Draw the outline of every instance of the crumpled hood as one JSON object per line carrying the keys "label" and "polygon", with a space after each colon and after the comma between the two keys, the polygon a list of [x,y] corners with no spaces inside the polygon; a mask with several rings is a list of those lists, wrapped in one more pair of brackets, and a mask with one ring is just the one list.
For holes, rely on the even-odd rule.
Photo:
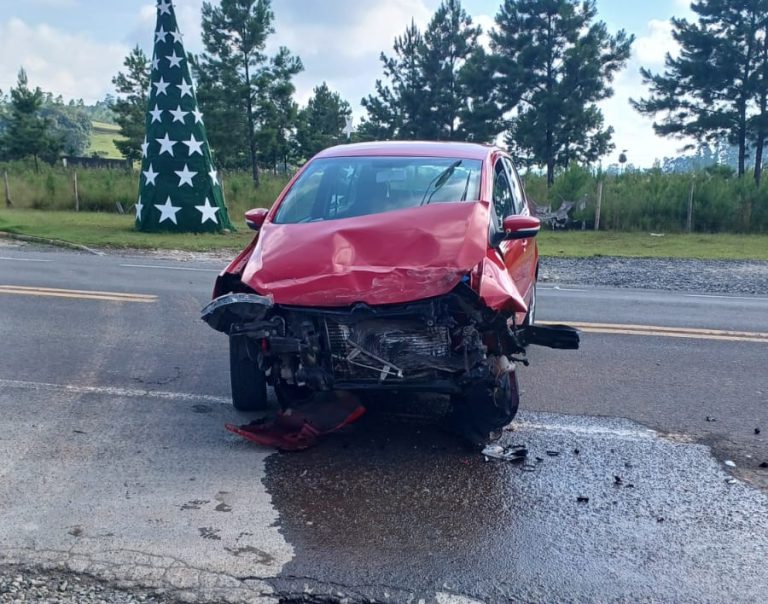
{"label": "crumpled hood", "polygon": [[344,306],[359,302],[375,305],[401,303],[445,294],[455,287],[461,278],[481,262],[486,255],[488,230],[488,202],[443,203],[359,217],[301,224],[284,224],[264,223],[241,280],[259,294],[271,295],[278,304],[327,307]]}

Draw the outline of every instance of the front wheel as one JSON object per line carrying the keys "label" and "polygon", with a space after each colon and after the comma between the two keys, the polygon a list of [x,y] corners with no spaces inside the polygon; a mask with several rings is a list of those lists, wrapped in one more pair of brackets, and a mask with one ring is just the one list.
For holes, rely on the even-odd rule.
{"label": "front wheel", "polygon": [[251,358],[249,354],[247,338],[242,336],[230,336],[229,340],[230,352],[230,374],[233,405],[238,411],[259,411],[265,409],[268,405],[265,374]]}
{"label": "front wheel", "polygon": [[492,357],[489,364],[492,378],[489,383],[479,384],[466,388],[462,394],[452,397],[453,406],[450,419],[454,429],[471,443],[481,447],[493,440],[497,433],[510,423],[516,415],[520,403],[517,376],[513,365],[504,357]]}

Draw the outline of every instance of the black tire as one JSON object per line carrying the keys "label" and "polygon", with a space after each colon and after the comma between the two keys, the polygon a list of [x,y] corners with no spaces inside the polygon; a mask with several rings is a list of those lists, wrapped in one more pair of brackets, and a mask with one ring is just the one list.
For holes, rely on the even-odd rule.
{"label": "black tire", "polygon": [[519,406],[519,391],[516,373],[513,371],[490,383],[480,384],[465,389],[464,394],[452,396],[453,406],[450,419],[453,429],[475,446],[482,447],[498,437],[498,433],[514,419]]}
{"label": "black tire", "polygon": [[247,338],[240,336],[230,336],[229,340],[230,350],[230,374],[233,405],[237,410],[246,412],[263,410],[267,408],[268,404],[266,385],[266,379],[264,373],[250,357],[248,353],[248,345]]}

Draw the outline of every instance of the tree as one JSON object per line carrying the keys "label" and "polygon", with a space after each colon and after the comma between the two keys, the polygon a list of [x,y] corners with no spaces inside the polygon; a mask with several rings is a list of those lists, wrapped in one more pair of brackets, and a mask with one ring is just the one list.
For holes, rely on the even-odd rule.
{"label": "tree", "polygon": [[764,33],[759,45],[758,59],[759,64],[756,83],[757,113],[750,118],[748,125],[750,140],[755,147],[754,178],[758,188],[762,179],[764,151],[766,140],[768,136],[768,34]]}
{"label": "tree", "polygon": [[352,116],[351,106],[336,92],[331,91],[324,81],[322,84],[314,88],[313,95],[309,100],[306,107],[300,111],[296,135],[299,156],[305,160],[310,158],[325,148],[341,143],[344,139],[343,131],[346,125],[346,120]]}
{"label": "tree", "polygon": [[380,57],[384,68],[384,80],[376,80],[376,93],[361,100],[368,114],[358,130],[358,135],[365,139],[418,139],[491,141],[501,130],[501,112],[493,87],[492,71],[487,54],[476,45],[482,29],[472,24],[472,19],[462,7],[460,0],[443,0],[431,20],[423,35],[413,21],[403,34],[395,39],[392,57],[382,53]]}
{"label": "tree", "polygon": [[461,105],[458,111],[459,125],[457,139],[486,143],[492,143],[504,128],[504,124],[498,93],[493,83],[495,67],[493,62],[482,47],[477,47],[470,55],[458,73],[459,88],[462,90]]}
{"label": "tree", "polygon": [[402,36],[395,38],[393,47],[395,55],[390,57],[381,52],[380,57],[384,67],[384,76],[390,83],[386,84],[381,80],[376,81],[376,94],[364,98],[361,102],[368,114],[358,129],[358,135],[364,139],[375,140],[424,138],[421,134],[425,116],[425,85],[421,63],[423,51],[423,36],[413,20]]}
{"label": "tree", "polygon": [[51,92],[43,94],[43,103],[39,115],[46,121],[49,134],[52,138],[60,141],[62,152],[69,155],[83,155],[89,144],[92,130],[91,120],[86,111],[82,99],[77,101],[71,100],[66,104],[61,95],[54,98]]}
{"label": "tree", "polygon": [[115,121],[120,127],[120,132],[125,140],[116,140],[115,144],[124,157],[132,162],[140,160],[142,156],[142,146],[146,130],[146,125],[145,121],[150,83],[151,63],[141,48],[137,45],[128,55],[123,62],[128,72],[119,72],[112,80],[120,97],[114,101],[112,109],[115,114]]}
{"label": "tree", "polygon": [[588,163],[595,161],[613,148],[611,141],[613,129],[605,127],[602,113],[595,103],[613,95],[611,83],[616,72],[627,63],[634,38],[621,30],[613,37],[609,34],[604,23],[595,20],[597,13],[594,0],[505,0],[495,18],[496,29],[491,32],[491,46],[494,54],[497,89],[505,112],[511,112],[507,142],[517,159],[526,165],[546,165],[548,186],[554,184],[555,167],[566,167],[573,161]]}
{"label": "tree", "polygon": [[[476,45],[482,29],[472,25],[472,19],[462,7],[460,0],[443,0],[431,20],[424,34],[424,41],[421,47],[421,70],[426,94],[423,101],[428,118],[422,126],[426,138],[437,140],[455,140],[471,134],[461,127],[461,115],[472,109],[464,103],[467,96],[460,73]],[[491,78],[484,84],[489,92],[493,84]],[[475,62],[485,57],[484,53],[475,55]],[[473,80],[475,87],[483,83]]]}
{"label": "tree", "polygon": [[264,50],[267,38],[274,31],[272,25],[274,18],[270,0],[221,0],[219,7],[204,1],[202,11],[202,35],[205,51],[198,64],[198,71],[201,75],[199,85],[201,101],[208,115],[212,133],[211,139],[219,149],[225,148],[221,143],[230,142],[239,147],[238,140],[245,140],[254,184],[259,185],[257,133],[257,120],[258,83],[263,81],[266,59]]}
{"label": "tree", "polygon": [[11,90],[10,112],[6,124],[2,144],[6,156],[10,159],[21,159],[30,156],[34,158],[36,171],[39,169],[39,159],[51,162],[55,161],[58,156],[62,146],[62,140],[51,133],[51,125],[41,112],[44,100],[44,95],[40,88],[30,89],[27,75],[23,67],[18,74],[17,86]]}
{"label": "tree", "polygon": [[[632,102],[640,113],[652,116],[662,115],[661,121],[654,124],[655,131],[661,136],[692,137],[699,141],[709,141],[724,137],[738,148],[738,176],[745,174],[748,149],[750,122],[759,128],[763,120],[751,120],[750,114],[766,83],[761,70],[764,54],[763,48],[768,24],[768,0],[700,0],[691,4],[691,8],[697,16],[697,23],[673,17],[673,36],[682,49],[678,58],[667,54],[664,73],[656,74],[647,69],[641,70],[644,81],[650,88],[650,97]],[[756,177],[759,181],[760,170],[756,165]]]}
{"label": "tree", "polygon": [[302,61],[297,57],[292,56],[287,48],[281,47],[276,56],[271,59],[269,67],[261,71],[258,84],[257,109],[258,118],[257,125],[257,140],[259,144],[259,160],[276,170],[281,163],[285,172],[294,147],[292,143],[293,135],[297,125],[299,109],[294,99],[295,87],[291,79],[303,69]]}

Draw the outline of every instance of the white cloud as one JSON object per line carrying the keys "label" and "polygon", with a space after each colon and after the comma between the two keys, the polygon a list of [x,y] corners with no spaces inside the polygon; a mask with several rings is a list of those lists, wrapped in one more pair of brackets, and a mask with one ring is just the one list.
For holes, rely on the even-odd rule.
{"label": "white cloud", "polygon": [[634,45],[634,54],[641,65],[648,67],[654,67],[663,66],[666,55],[668,52],[674,56],[678,54],[680,49],[679,45],[674,39],[672,34],[673,28],[670,21],[652,20],[647,24],[648,34],[638,37]]}
{"label": "white cloud", "polygon": [[19,68],[24,67],[27,71],[31,85],[62,95],[66,98],[82,98],[87,102],[94,102],[112,90],[111,79],[119,69],[128,51],[127,47],[114,43],[99,43],[83,35],[66,33],[44,24],[32,26],[17,18],[13,18],[0,25],[0,56],[4,57],[0,65],[0,88],[6,91],[15,84]]}
{"label": "white cloud", "polygon": [[656,159],[678,155],[681,149],[688,141],[682,141],[678,139],[657,137],[653,129],[653,119],[639,113],[630,106],[630,98],[637,100],[648,96],[648,88],[643,84],[640,72],[642,66],[657,72],[663,71],[665,58],[668,51],[673,57],[679,53],[679,46],[672,36],[672,27],[670,21],[650,20],[647,25],[645,32],[638,36],[633,49],[633,53],[626,69],[617,75],[613,85],[615,96],[601,103],[606,125],[614,126],[615,131],[613,139],[616,146],[616,151],[604,160],[605,164],[616,163],[620,152],[626,148],[629,162],[640,167],[650,167]]}

